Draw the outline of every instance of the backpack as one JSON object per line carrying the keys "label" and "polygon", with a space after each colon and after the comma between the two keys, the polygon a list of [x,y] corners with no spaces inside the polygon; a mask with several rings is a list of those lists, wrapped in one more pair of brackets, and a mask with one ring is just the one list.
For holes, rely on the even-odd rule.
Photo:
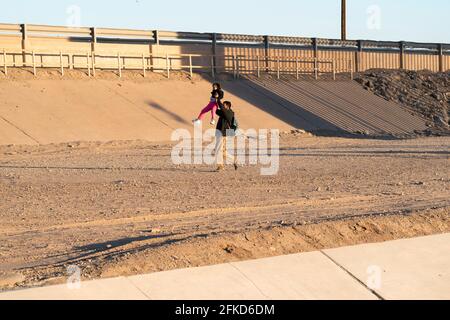
{"label": "backpack", "polygon": [[239,125],[237,120],[235,116],[234,115],[231,127],[232,130],[237,131],[239,129]]}
{"label": "backpack", "polygon": [[230,136],[235,136],[239,135],[239,125],[237,120],[235,116],[234,115],[231,125],[229,127],[231,128],[227,129],[231,132],[227,133]]}

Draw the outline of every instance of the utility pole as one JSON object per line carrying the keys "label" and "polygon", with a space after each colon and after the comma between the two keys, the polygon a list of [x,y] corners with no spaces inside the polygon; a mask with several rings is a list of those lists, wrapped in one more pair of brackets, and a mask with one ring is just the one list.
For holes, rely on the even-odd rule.
{"label": "utility pole", "polygon": [[347,37],[346,36],[346,0],[341,0],[341,40],[345,41]]}

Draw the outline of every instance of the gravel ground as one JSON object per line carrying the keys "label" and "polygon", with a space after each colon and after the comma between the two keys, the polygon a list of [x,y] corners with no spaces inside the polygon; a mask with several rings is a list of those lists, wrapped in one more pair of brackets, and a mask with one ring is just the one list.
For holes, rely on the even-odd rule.
{"label": "gravel ground", "polygon": [[260,176],[260,166],[247,166],[216,173],[213,167],[202,165],[173,165],[170,156],[172,145],[168,143],[157,144],[139,141],[99,143],[79,142],[39,146],[0,146],[0,232],[0,287],[29,286],[63,282],[65,278],[67,265],[78,265],[85,279],[164,270],[311,250],[318,248],[450,231],[450,202],[449,137],[434,137],[405,140],[383,140],[316,137],[303,134],[286,134],[281,137],[280,172],[273,176]]}

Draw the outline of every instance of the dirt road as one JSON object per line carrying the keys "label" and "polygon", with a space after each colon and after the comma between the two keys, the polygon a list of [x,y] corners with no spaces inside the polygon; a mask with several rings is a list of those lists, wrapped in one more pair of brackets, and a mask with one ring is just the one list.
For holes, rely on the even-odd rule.
{"label": "dirt road", "polygon": [[[364,241],[379,241],[399,237],[450,231],[450,137],[421,138],[412,140],[380,140],[315,137],[304,135],[283,135],[281,141],[279,175],[261,176],[258,166],[245,166],[236,172],[231,169],[221,173],[212,172],[214,168],[203,165],[173,165],[170,158],[171,146],[168,142],[157,144],[146,142],[74,143],[39,146],[0,146],[0,273],[4,275],[0,285],[5,288],[15,285],[25,286],[64,281],[68,264],[81,267],[83,277],[88,278],[154,271],[314,249]],[[314,228],[314,234],[322,239],[314,244],[305,228]]]}

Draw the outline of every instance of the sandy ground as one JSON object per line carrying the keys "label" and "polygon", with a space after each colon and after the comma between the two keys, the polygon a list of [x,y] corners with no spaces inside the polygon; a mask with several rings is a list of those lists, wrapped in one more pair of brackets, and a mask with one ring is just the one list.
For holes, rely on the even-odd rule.
{"label": "sandy ground", "polygon": [[288,134],[281,137],[280,170],[276,176],[260,176],[259,166],[244,166],[236,172],[230,168],[220,173],[213,172],[214,168],[203,165],[173,165],[170,158],[171,144],[138,141],[99,143],[80,142],[37,146],[0,146],[0,287],[29,286],[65,282],[67,265],[80,266],[84,279],[150,272],[327,248],[364,242],[380,241],[450,231],[450,137],[436,137],[400,140],[351,139]]}

